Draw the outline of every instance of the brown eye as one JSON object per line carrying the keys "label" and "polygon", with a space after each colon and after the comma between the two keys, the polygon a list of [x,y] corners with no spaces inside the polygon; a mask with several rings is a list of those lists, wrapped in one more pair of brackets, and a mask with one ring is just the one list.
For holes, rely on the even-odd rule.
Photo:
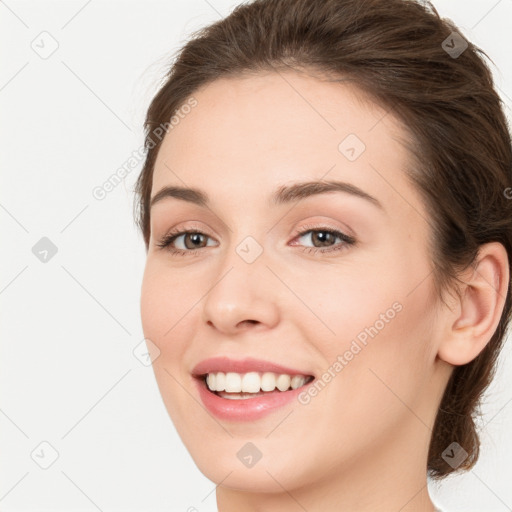
{"label": "brown eye", "polygon": [[329,246],[334,243],[337,237],[331,232],[327,231],[322,231],[316,230],[318,231],[311,231],[311,240],[316,247],[324,247]]}
{"label": "brown eye", "polygon": [[182,234],[185,247],[192,250],[206,246],[207,245],[203,245],[207,238],[205,234],[194,232],[190,233],[185,233],[183,236]]}
{"label": "brown eye", "polygon": [[[335,230],[318,228],[319,229],[311,229],[301,232],[296,239],[304,238],[308,238],[313,245],[304,247],[305,250],[314,250],[318,248],[322,253],[328,251],[331,247],[336,248],[340,246],[352,245],[355,241],[353,238],[339,231]],[[341,240],[341,244],[336,244],[337,239]],[[321,247],[327,247],[328,249],[322,251]]]}
{"label": "brown eye", "polygon": [[172,232],[163,237],[158,243],[158,247],[165,249],[173,253],[178,254],[195,253],[196,250],[204,248],[208,245],[208,239],[213,240],[207,235],[198,231],[180,231],[176,232]]}

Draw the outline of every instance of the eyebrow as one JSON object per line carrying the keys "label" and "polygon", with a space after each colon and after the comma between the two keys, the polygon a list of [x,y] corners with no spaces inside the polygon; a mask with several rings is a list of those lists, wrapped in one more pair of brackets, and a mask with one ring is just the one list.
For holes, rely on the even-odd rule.
{"label": "eyebrow", "polygon": [[[284,185],[278,188],[271,197],[268,205],[275,206],[295,202],[312,196],[334,192],[343,192],[360,198],[365,200],[384,211],[384,208],[379,200],[353,184],[341,181],[332,181],[311,181],[295,183],[291,185]],[[208,207],[210,201],[208,195],[204,192],[198,189],[178,186],[166,186],[156,193],[150,201],[150,208],[165,198],[173,198],[192,203],[202,207]]]}

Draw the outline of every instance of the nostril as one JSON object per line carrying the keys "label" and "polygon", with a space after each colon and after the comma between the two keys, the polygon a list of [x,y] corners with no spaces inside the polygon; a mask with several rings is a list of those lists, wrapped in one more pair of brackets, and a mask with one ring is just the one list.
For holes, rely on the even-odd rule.
{"label": "nostril", "polygon": [[258,324],[259,322],[255,320],[246,320],[239,323],[242,325],[247,323],[252,324]]}

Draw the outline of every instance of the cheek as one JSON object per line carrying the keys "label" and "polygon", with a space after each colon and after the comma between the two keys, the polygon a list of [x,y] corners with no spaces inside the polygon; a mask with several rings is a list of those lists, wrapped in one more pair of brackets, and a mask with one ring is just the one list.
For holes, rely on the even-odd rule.
{"label": "cheek", "polygon": [[[404,398],[413,400],[421,394],[421,388],[428,378],[429,364],[435,355],[432,349],[431,331],[435,321],[431,279],[423,279],[430,274],[427,261],[409,253],[409,259],[404,262],[403,255],[395,254],[392,247],[388,254],[381,253],[381,257],[363,265],[361,259],[357,264],[340,268],[340,272],[329,271],[323,280],[315,278],[317,293],[308,295],[311,306],[331,332],[330,334],[311,314],[302,322],[302,329],[308,333],[308,339],[314,340],[326,363],[326,368],[336,375],[332,398],[343,404],[364,404],[376,411],[401,404],[393,392]],[[321,282],[326,283],[325,287],[317,288]],[[319,336],[319,324],[324,334]]]}
{"label": "cheek", "polygon": [[[391,309],[388,316],[393,318],[395,311],[391,307],[401,298],[395,280],[391,278],[392,272],[389,268],[381,268],[374,262],[348,259],[340,264],[317,266],[300,273],[300,278],[293,281],[293,291],[303,304],[295,306],[292,322],[301,324],[302,329],[310,340],[320,339],[329,340],[327,346],[340,349],[368,327],[380,320],[380,315]],[[294,295],[289,301],[297,303],[297,299]],[[285,315],[290,312],[283,309]]]}
{"label": "cheek", "polygon": [[201,291],[194,288],[195,279],[184,278],[183,272],[167,269],[165,264],[149,257],[147,260],[142,282],[140,305],[142,326],[145,338],[149,339],[158,349],[159,353],[152,365],[158,387],[167,409],[174,422],[180,425],[188,418],[187,408],[190,404],[190,396],[183,391],[183,386],[190,386],[189,377],[183,363],[189,342],[193,335],[192,330],[197,321],[199,306],[198,301],[201,296]]}
{"label": "cheek", "polygon": [[145,268],[141,290],[140,308],[142,325],[145,337],[151,339],[159,348],[164,357],[172,346],[173,351],[180,351],[180,339],[184,339],[186,327],[190,322],[190,317],[197,313],[193,305],[197,303],[201,296],[199,288],[194,286],[195,280],[188,277],[183,280],[183,274],[176,270],[170,271],[156,261],[148,259]]}
{"label": "cheek", "polygon": [[366,300],[354,300],[346,305],[347,309],[341,314],[335,329],[340,333],[335,347],[331,344],[325,349],[330,365],[338,361],[338,365],[334,369],[336,376],[330,400],[344,404],[344,413],[349,417],[366,418],[361,427],[364,431],[368,426],[367,436],[375,435],[375,421],[379,421],[384,432],[411,413],[408,407],[415,409],[421,401],[428,384],[432,360],[435,355],[432,349],[431,328],[435,319],[426,284],[408,295],[407,287],[401,290],[395,286],[391,296],[385,293],[366,296]]}

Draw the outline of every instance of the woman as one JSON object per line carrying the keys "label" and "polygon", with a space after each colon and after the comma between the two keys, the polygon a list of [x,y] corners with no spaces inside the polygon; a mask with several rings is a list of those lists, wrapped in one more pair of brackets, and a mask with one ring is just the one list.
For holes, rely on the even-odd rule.
{"label": "woman", "polygon": [[145,125],[147,157],[137,184],[138,220],[148,252],[141,296],[141,318],[160,392],[177,430],[199,469],[216,484],[218,511],[437,511],[427,491],[427,476],[440,479],[456,471],[471,469],[478,458],[479,441],[473,417],[481,396],[491,380],[511,312],[510,268],[512,245],[512,145],[503,110],[481,50],[463,38],[451,21],[440,18],[433,5],[401,0],[259,0],[237,7],[231,15],[198,32],[182,49],[148,111]]}

